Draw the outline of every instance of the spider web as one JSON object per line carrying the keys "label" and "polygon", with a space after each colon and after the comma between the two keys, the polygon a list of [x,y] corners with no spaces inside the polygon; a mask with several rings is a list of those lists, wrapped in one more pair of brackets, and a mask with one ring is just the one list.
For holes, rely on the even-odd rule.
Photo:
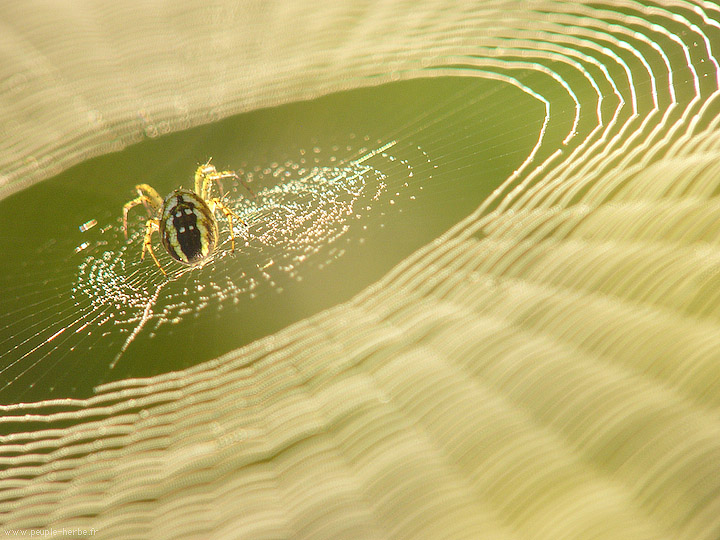
{"label": "spider web", "polygon": [[[78,167],[2,201],[0,275],[4,401],[46,400],[2,406],[0,517],[12,527],[96,528],[104,538],[494,538],[717,539],[720,526],[719,326],[720,10],[715,2],[660,1],[416,3],[385,1],[321,2],[312,11],[299,2],[137,4],[135,10],[87,1],[89,17],[68,8],[66,32],[41,9],[27,18],[17,45],[39,76],[10,78],[2,89],[18,101],[3,119],[22,128],[23,117],[45,119],[3,152],[6,193],[82,160]],[[233,206],[250,223],[235,254],[228,252],[227,229],[215,260],[201,268],[180,269],[162,255],[172,277],[166,282],[151,261],[138,261],[143,216],[136,213],[127,244],[119,230],[119,212],[136,182],[150,183],[163,194],[188,181],[196,165],[211,156],[220,168],[236,169],[258,195],[256,199],[235,184],[222,186]],[[141,129],[150,138],[205,122],[210,125],[139,143],[117,155],[88,159],[126,146]],[[276,105],[376,83],[393,83],[284,107]],[[52,114],[42,114],[47,89],[58,86]],[[10,2],[2,20],[18,21]],[[92,46],[76,50],[66,37]],[[271,107],[218,122],[228,115]],[[0,70],[24,70],[3,62]]]}
{"label": "spider web", "polygon": [[[209,360],[347,299],[377,279],[401,259],[453,224],[453,215],[467,215],[527,154],[526,148],[537,144],[543,121],[542,107],[537,107],[536,132],[516,129],[516,141],[495,141],[501,116],[477,109],[480,102],[503,97],[510,87],[460,79],[451,84],[441,81],[411,82],[320,99],[316,102],[243,117],[179,136],[181,141],[150,141],[123,153],[101,158],[5,201],[10,220],[24,222],[31,218],[23,213],[36,197],[65,201],[49,211],[48,222],[67,234],[45,229],[36,232],[38,246],[14,257],[14,267],[22,272],[22,280],[8,268],[0,341],[2,385],[0,392],[3,402],[88,395],[97,384],[121,378],[153,375]],[[143,208],[131,214],[129,240],[125,242],[118,217],[134,183],[155,184],[171,173],[153,166],[127,176],[113,206],[92,198],[111,198],[85,179],[113,169],[119,178],[129,162],[159,162],[176,147],[208,147],[216,155],[232,156],[231,143],[213,147],[212,142],[235,132],[235,146],[245,140],[241,124],[259,124],[277,130],[283,117],[305,126],[308,118],[340,110],[348,114],[328,132],[284,133],[278,141],[250,146],[237,153],[242,159],[225,158],[220,166],[235,169],[244,184],[226,180],[218,187],[229,206],[248,226],[235,223],[236,251],[231,253],[227,222],[217,215],[222,237],[213,259],[201,266],[187,267],[174,263],[154,236],[155,250],[168,275],[166,280],[149,259],[139,260],[144,228]],[[477,164],[461,160],[467,147],[484,145],[481,174],[487,181],[484,189],[472,184],[475,175],[457,176]],[[388,116],[387,107],[375,112],[365,110],[373,100],[405,101],[411,95],[419,101]],[[188,187],[195,165],[188,159],[185,169],[176,173]],[[357,133],[353,128],[382,125],[381,137]],[[74,202],[51,196],[56,191],[76,194]],[[297,140],[310,135],[310,145],[298,147]],[[434,96],[447,91],[447,98],[438,103]],[[180,186],[165,182],[164,193]],[[482,135],[455,136],[457,132],[478,133]],[[502,131],[512,134],[512,125]]]}

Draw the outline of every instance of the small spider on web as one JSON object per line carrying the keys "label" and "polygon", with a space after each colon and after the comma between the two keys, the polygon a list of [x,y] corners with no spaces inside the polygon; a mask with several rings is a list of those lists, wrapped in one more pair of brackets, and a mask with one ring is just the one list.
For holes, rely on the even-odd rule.
{"label": "small spider on web", "polygon": [[218,197],[212,197],[212,184],[228,178],[238,179],[253,196],[255,195],[246,183],[233,171],[218,171],[209,161],[199,166],[195,173],[194,191],[181,188],[173,191],[164,199],[149,184],[139,184],[134,187],[139,196],[123,205],[123,231],[127,239],[127,217],[130,209],[141,204],[145,206],[149,216],[146,222],[141,260],[148,251],[162,273],[167,276],[152,248],[152,233],[158,231],[164,248],[173,259],[188,266],[201,264],[211,256],[216,248],[219,236],[218,224],[215,215],[216,210],[220,210],[228,221],[231,243],[231,251],[235,250],[235,237],[233,231],[233,218],[239,220],[243,225],[248,226],[224,201],[225,195]]}

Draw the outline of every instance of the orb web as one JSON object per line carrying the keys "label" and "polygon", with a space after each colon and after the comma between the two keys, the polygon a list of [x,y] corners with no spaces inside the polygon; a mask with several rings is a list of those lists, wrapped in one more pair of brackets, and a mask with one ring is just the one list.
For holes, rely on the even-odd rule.
{"label": "orb web", "polygon": [[[217,211],[221,239],[213,256],[202,264],[188,267],[174,262],[162,247],[156,233],[153,237],[155,252],[169,277],[165,278],[150,257],[140,260],[146,215],[141,209],[129,219],[129,239],[124,239],[120,217],[89,221],[78,226],[83,239],[72,252],[81,258],[69,293],[73,306],[68,317],[48,339],[32,336],[39,342],[3,369],[11,376],[3,390],[20,389],[34,379],[40,381],[50,365],[58,369],[63,357],[68,371],[80,365],[84,358],[106,363],[108,372],[114,369],[141,333],[148,339],[167,339],[166,329],[197,319],[207,310],[240,323],[247,314],[247,302],[263,302],[269,295],[282,296],[296,284],[301,284],[310,269],[324,269],[343,257],[352,244],[365,244],[369,219],[382,222],[397,202],[415,200],[422,187],[421,182],[410,183],[415,169],[408,159],[393,155],[394,140],[369,149],[367,145],[355,150],[351,144],[298,151],[296,157],[263,165],[241,163],[237,171],[241,182],[224,180],[215,190],[240,219],[233,222],[236,250],[232,252],[228,221]],[[421,149],[416,149],[412,159],[430,160]],[[74,335],[60,346],[57,336]]]}

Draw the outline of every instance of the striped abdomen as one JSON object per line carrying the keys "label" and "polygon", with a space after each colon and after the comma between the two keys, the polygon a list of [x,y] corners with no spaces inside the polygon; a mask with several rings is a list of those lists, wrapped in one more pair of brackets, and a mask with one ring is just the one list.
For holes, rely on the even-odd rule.
{"label": "striped abdomen", "polygon": [[187,190],[176,190],[165,199],[159,229],[163,245],[171,256],[178,261],[185,264],[196,264],[208,258],[214,251],[218,236],[218,228],[216,219],[205,201],[195,193]]}

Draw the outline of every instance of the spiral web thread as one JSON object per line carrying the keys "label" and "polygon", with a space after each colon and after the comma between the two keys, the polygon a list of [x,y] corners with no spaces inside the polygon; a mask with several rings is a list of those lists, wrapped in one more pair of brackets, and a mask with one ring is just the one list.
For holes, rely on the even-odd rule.
{"label": "spiral web thread", "polygon": [[[15,62],[3,62],[5,130],[0,161],[4,195],[88,157],[150,136],[258,107],[307,98],[340,89],[414,77],[450,75],[493,78],[518,87],[545,107],[547,117],[528,160],[474,214],[416,253],[355,299],[218,359],[180,373],[105,385],[94,398],[3,406],[5,431],[0,449],[0,518],[5,528],[94,529],[102,538],[503,538],[714,539],[720,537],[720,273],[718,180],[720,176],[720,8],[711,2],[654,2],[456,2],[330,2],[307,13],[299,2],[241,7],[187,2],[116,7],[87,2],[63,13],[53,4],[4,6],[2,40],[13,49]],[[73,108],[57,107],[72,95]]]}

